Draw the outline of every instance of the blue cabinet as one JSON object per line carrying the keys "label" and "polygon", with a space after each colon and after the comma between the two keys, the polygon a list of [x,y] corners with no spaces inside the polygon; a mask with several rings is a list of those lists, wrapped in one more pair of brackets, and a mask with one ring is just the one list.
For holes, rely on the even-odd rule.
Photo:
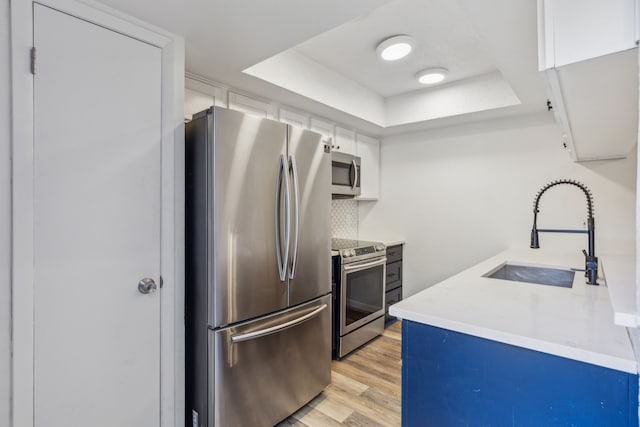
{"label": "blue cabinet", "polygon": [[402,325],[402,425],[406,427],[421,426],[638,426],[638,375],[631,374],[481,338],[405,320]]}

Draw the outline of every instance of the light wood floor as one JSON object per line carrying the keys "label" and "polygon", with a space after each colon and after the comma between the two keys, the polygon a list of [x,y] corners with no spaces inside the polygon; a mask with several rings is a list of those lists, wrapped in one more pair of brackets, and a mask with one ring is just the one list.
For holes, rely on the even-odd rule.
{"label": "light wood floor", "polygon": [[364,426],[368,427],[385,426],[395,427],[400,425],[401,344],[401,322],[397,321],[386,329],[383,335],[351,354],[341,361],[332,361],[332,382],[323,392],[303,408],[281,423],[276,427],[320,427],[343,426]]}

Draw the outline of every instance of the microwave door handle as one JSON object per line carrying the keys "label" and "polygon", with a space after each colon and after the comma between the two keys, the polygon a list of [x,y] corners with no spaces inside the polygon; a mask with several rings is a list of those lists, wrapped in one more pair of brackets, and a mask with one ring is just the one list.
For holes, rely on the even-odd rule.
{"label": "microwave door handle", "polygon": [[290,154],[289,159],[289,168],[292,178],[292,188],[291,190],[293,194],[293,215],[295,224],[294,227],[294,234],[292,256],[289,274],[289,278],[292,279],[295,277],[297,262],[299,239],[299,189],[297,169],[294,157]]}
{"label": "microwave door handle", "polygon": [[[286,160],[284,154],[281,154],[277,176],[277,181],[275,193],[275,241],[279,278],[282,283],[286,281],[287,266],[289,254],[289,239],[290,231],[289,208],[289,186],[288,179],[283,179],[287,169]],[[285,237],[287,242],[284,257],[282,255],[282,247],[281,224],[282,215],[281,202],[281,193],[283,182],[285,186]]]}
{"label": "microwave door handle", "polygon": [[352,160],[352,164],[354,172],[354,179],[353,181],[352,190],[355,190],[356,187],[358,182],[358,170],[357,165],[355,160]]}

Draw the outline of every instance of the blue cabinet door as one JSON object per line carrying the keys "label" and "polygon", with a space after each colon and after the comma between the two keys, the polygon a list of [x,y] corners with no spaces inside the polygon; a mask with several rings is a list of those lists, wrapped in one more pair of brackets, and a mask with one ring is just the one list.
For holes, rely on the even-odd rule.
{"label": "blue cabinet door", "polygon": [[638,376],[589,364],[409,321],[402,321],[402,426],[597,426],[638,426]]}

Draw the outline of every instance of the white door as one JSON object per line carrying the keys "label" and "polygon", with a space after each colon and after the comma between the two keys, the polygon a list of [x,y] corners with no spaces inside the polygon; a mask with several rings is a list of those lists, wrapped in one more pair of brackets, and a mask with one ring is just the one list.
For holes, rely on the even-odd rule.
{"label": "white door", "polygon": [[[51,427],[90,426],[95,427],[160,426],[160,274],[161,130],[161,49],[42,5],[34,4],[34,42],[37,56],[34,84],[34,425]],[[152,279],[158,288],[154,293],[142,294],[137,285],[144,278]]]}

